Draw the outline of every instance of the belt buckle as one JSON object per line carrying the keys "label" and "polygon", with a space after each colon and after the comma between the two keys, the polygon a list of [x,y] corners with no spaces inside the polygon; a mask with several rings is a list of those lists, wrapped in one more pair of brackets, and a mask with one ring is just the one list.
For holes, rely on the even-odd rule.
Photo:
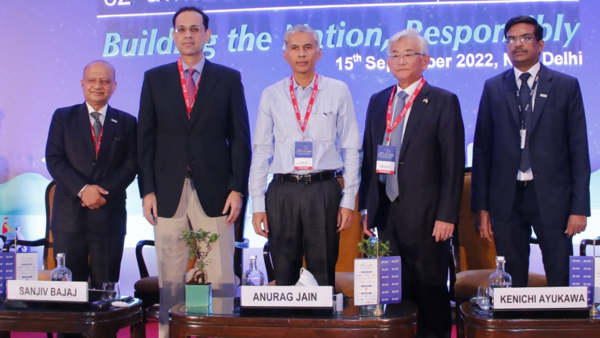
{"label": "belt buckle", "polygon": [[[311,176],[310,174],[308,175],[296,175],[297,184],[298,183],[302,183],[306,184],[311,183]],[[307,179],[304,181],[302,180]]]}

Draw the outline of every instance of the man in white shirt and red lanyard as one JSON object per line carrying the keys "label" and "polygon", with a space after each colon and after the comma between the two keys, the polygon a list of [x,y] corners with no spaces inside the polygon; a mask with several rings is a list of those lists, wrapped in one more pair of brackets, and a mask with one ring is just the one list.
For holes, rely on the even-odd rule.
{"label": "man in white shirt and red lanyard", "polygon": [[[253,225],[256,233],[269,239],[277,285],[292,285],[296,283],[304,256],[308,268],[320,285],[335,285],[335,268],[339,246],[339,233],[350,226],[359,182],[358,174],[359,166],[360,139],[352,100],[348,86],[340,81],[316,74],[316,64],[321,56],[319,37],[313,29],[307,26],[297,25],[286,31],[284,57],[292,69],[292,75],[265,89],[262,94],[253,143],[253,158],[250,176],[249,191],[253,202]],[[340,170],[343,174],[344,190],[340,185],[336,177]],[[274,175],[265,195],[268,174]]]}

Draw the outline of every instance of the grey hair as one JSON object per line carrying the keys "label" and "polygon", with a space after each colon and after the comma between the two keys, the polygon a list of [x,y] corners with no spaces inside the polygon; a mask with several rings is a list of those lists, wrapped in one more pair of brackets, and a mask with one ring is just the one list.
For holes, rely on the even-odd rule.
{"label": "grey hair", "polygon": [[284,34],[284,38],[285,46],[287,47],[288,42],[288,38],[289,36],[298,32],[302,32],[312,34],[314,39],[316,42],[317,49],[320,49],[320,39],[318,33],[312,28],[308,26],[304,25],[298,24],[287,30]]}
{"label": "grey hair", "polygon": [[403,38],[412,38],[417,39],[420,48],[420,52],[424,54],[428,54],[429,44],[421,34],[416,29],[412,28],[408,28],[396,33],[389,39],[388,46],[388,54],[391,54],[391,50],[394,44]]}
{"label": "grey hair", "polygon": [[113,75],[113,81],[116,81],[116,71],[114,67],[111,63],[107,61],[102,59],[98,59],[90,62],[85,66],[83,72],[83,73],[85,77],[85,72],[88,67],[94,64],[98,63],[103,64],[109,68],[112,69]]}

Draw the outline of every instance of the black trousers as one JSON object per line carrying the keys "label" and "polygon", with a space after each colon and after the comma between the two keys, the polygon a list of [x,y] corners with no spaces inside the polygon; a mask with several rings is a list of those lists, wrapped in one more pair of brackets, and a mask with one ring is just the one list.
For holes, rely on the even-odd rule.
{"label": "black trousers", "polygon": [[341,187],[336,178],[313,183],[300,183],[284,182],[273,180],[269,186],[266,195],[266,210],[269,229],[268,237],[277,285],[294,285],[298,280],[303,258],[305,256],[307,268],[314,276],[320,286],[335,286],[335,267],[337,260],[339,248],[339,233],[337,233],[337,218],[339,206],[341,199]]}
{"label": "black trousers", "polygon": [[499,256],[505,256],[506,262],[506,271],[511,275],[513,287],[527,287],[528,281],[530,246],[530,239],[533,229],[538,239],[543,258],[543,262],[547,280],[549,286],[568,286],[569,280],[569,257],[573,255],[572,239],[567,237],[565,233],[568,218],[552,220],[552,224],[545,224],[541,221],[534,181],[530,181],[526,186],[518,185],[516,189],[511,216],[507,221],[493,220],[493,231],[496,248]]}
{"label": "black trousers", "polygon": [[54,253],[66,253],[66,267],[70,269],[73,275],[73,281],[88,281],[88,276],[91,281],[91,288],[101,289],[104,282],[118,282],[120,273],[121,261],[123,253],[124,241],[125,236],[101,236],[88,233],[82,233],[60,232],[53,232],[54,246]]}
{"label": "black trousers", "polygon": [[[402,268],[402,298],[418,305],[417,330],[416,338],[450,338],[452,327],[450,296],[447,284],[449,268],[450,250],[449,241],[438,242],[431,236],[433,224],[423,224],[434,222],[435,215],[428,215],[426,220],[415,216],[416,211],[407,210],[397,199],[391,203],[385,193],[385,185],[379,183],[379,205],[377,214],[382,226],[378,226],[378,234],[381,241],[390,241],[391,256],[400,256]],[[391,304],[387,306],[391,309],[399,305]]]}

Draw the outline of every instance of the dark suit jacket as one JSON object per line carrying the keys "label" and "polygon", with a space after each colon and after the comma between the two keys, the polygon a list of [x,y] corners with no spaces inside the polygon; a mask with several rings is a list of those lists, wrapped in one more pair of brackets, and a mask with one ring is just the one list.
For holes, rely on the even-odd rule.
{"label": "dark suit jacket", "polygon": [[[96,234],[122,236],[126,231],[126,189],[134,179],[137,172],[136,143],[136,118],[127,113],[108,107],[105,119],[101,143],[97,160],[87,105],[83,104],[57,109],[52,118],[46,148],[46,165],[56,184],[51,227],[53,231],[76,232],[87,232]],[[109,194],[105,196],[106,204],[99,209],[91,210],[80,205],[79,192],[85,184],[95,184],[107,190]]]}
{"label": "dark suit jacket", "polygon": [[172,217],[175,213],[180,199],[186,171],[189,166],[199,200],[206,214],[210,217],[221,216],[227,198],[231,190],[246,194],[251,155],[249,124],[244,92],[239,71],[206,61],[201,76],[196,99],[191,114],[191,119],[188,120],[177,64],[173,63],[157,67],[146,72],[141,93],[138,132],[138,156],[140,171],[138,178],[141,196],[154,192],[157,197],[157,209],[159,217]]}
{"label": "dark suit jacket", "polygon": [[[465,157],[464,152],[464,128],[458,98],[454,94],[426,83],[413,103],[406,127],[397,166],[399,186],[399,202],[404,214],[402,222],[406,227],[414,230],[416,242],[430,237],[436,220],[457,224],[458,214],[464,176]],[[378,215],[379,204],[378,175],[375,171],[376,165],[377,146],[382,144],[385,127],[388,102],[393,86],[371,96],[367,113],[363,147],[364,155],[361,172],[361,185],[359,191],[359,205],[361,210],[368,209],[368,227],[381,227],[386,224],[378,220],[387,215]]]}
{"label": "dark suit jacket", "polygon": [[[562,73],[551,70],[541,64],[535,100],[532,123],[528,135],[531,168],[534,174],[535,186],[541,216],[543,224],[565,227],[568,215],[590,215],[590,166],[585,117],[581,93],[577,79]],[[474,142],[472,180],[472,211],[488,210],[493,218],[507,221],[511,214],[516,186],[516,181],[520,160],[520,120],[516,95],[517,87],[513,68],[486,81],[481,99],[477,121]]]}

